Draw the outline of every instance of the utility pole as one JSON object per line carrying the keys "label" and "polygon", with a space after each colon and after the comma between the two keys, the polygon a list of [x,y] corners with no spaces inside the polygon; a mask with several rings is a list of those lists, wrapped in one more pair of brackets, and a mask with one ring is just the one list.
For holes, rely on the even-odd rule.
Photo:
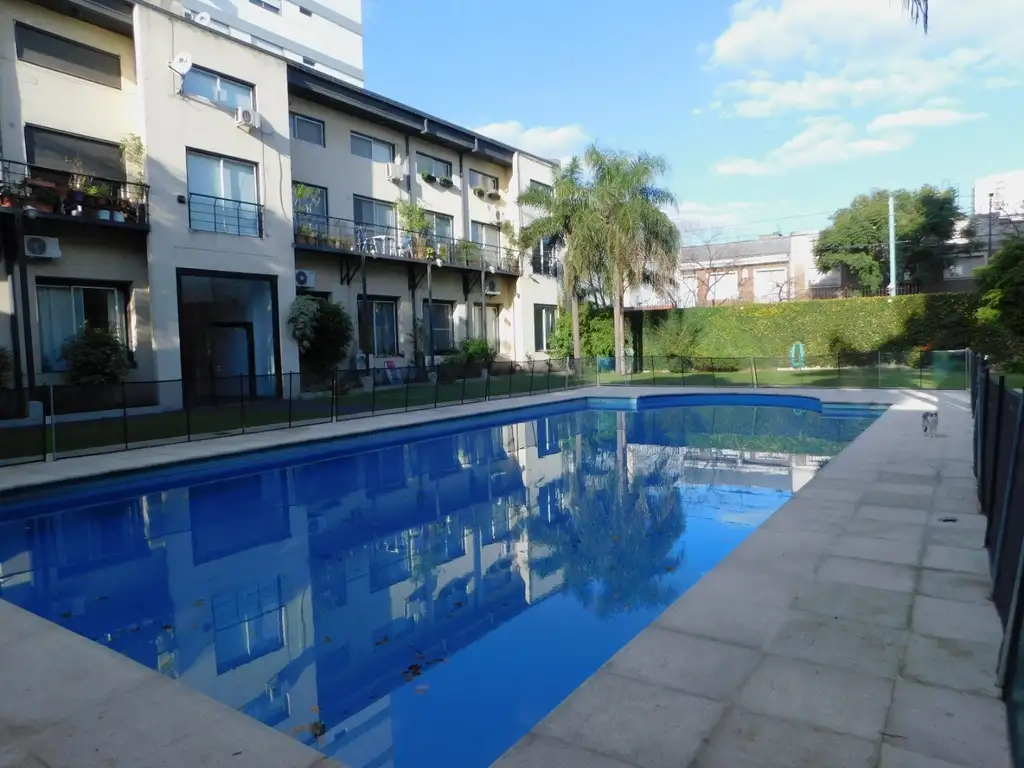
{"label": "utility pole", "polygon": [[988,223],[988,244],[985,264],[988,265],[992,258],[993,238],[993,204],[994,192],[990,192],[988,196],[989,198]]}
{"label": "utility pole", "polygon": [[894,197],[890,195],[888,201],[889,248],[889,255],[890,277],[889,291],[890,301],[897,295],[896,256],[895,213],[895,202]]}

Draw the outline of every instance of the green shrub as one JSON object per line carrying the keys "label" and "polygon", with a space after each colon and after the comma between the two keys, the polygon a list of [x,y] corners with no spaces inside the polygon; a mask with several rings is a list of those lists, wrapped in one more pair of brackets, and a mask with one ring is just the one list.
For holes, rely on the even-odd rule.
{"label": "green shrub", "polygon": [[118,384],[128,370],[127,350],[116,332],[108,328],[93,328],[86,326],[74,336],[65,341],[61,348],[62,356],[69,366],[68,377],[70,383],[88,386]]}
{"label": "green shrub", "polygon": [[483,339],[474,338],[476,339],[464,339],[458,343],[454,362],[468,364],[478,364],[489,365],[493,362],[497,355],[496,349]]}
{"label": "green shrub", "polygon": [[13,356],[10,349],[6,347],[0,346],[0,388],[8,386],[11,381],[13,373]]}
{"label": "green shrub", "polygon": [[308,365],[318,377],[328,376],[345,357],[354,333],[352,320],[344,308],[339,304],[300,294],[293,302],[288,319],[293,337],[298,344],[301,360]]}
{"label": "green shrub", "polygon": [[[586,302],[580,305],[580,321],[581,353],[584,358],[613,356],[614,352],[614,326],[612,313],[610,309],[595,308]],[[573,354],[571,310],[566,307],[560,309],[549,343],[552,356],[558,359],[572,358]]]}
{"label": "green shrub", "polygon": [[694,358],[788,357],[794,342],[802,342],[808,361],[817,356],[853,352],[906,350],[927,345],[934,349],[956,349],[983,346],[984,338],[977,330],[975,318],[979,298],[972,294],[923,294],[897,297],[891,301],[886,297],[735,305],[650,313],[644,318],[644,356],[678,356],[685,350]]}

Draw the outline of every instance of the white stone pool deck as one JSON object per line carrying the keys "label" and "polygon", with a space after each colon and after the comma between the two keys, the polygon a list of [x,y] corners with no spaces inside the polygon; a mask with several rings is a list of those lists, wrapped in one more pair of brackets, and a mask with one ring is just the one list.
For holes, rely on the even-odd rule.
{"label": "white stone pool deck", "polygon": [[[1005,712],[994,682],[1001,629],[989,595],[988,568],[971,467],[971,423],[966,393],[778,389],[769,393],[807,395],[831,402],[894,402],[894,406],[762,526],[501,758],[498,766],[764,768],[803,766],[810,768],[1005,768],[1010,765]],[[78,636],[0,600],[0,768],[91,768],[95,766],[225,766],[283,768],[338,765],[300,743]],[[369,418],[334,424],[0,469],[0,490],[66,480],[566,399],[732,390],[601,388]],[[921,436],[920,411],[938,406],[941,415],[939,439]]]}

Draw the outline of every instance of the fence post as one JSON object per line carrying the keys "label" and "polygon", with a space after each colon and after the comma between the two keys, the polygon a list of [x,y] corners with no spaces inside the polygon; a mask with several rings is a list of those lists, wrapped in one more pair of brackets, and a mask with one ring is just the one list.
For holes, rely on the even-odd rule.
{"label": "fence post", "polygon": [[841,352],[837,352],[837,382],[836,387],[841,389],[842,385],[841,376],[842,376],[841,369]]}
{"label": "fence post", "polygon": [[128,450],[129,443],[128,426],[127,401],[126,398],[126,384],[122,379],[121,384],[122,403],[123,411],[123,432],[125,445],[125,449]]}
{"label": "fence post", "polygon": [[651,361],[652,386],[656,387],[656,361],[653,355]]}
{"label": "fence post", "polygon": [[293,388],[293,372],[289,372],[288,377],[288,394],[287,403],[288,427],[291,428],[293,420],[292,406]]}
{"label": "fence post", "polygon": [[186,425],[186,432],[187,442],[191,442],[191,427],[189,401],[188,387],[187,387],[183,378],[181,382]]}
{"label": "fence post", "polygon": [[57,452],[55,422],[56,413],[55,412],[53,391],[54,387],[52,384],[47,385],[50,407],[50,422],[51,444],[51,451],[53,460],[57,461]]}
{"label": "fence post", "polygon": [[710,370],[712,377],[712,387],[717,387],[717,377],[715,369],[714,357],[710,358],[710,359]]}
{"label": "fence post", "polygon": [[876,366],[877,380],[877,388],[880,389],[882,388],[882,371],[881,352],[879,349],[877,352]]}
{"label": "fence post", "polygon": [[376,376],[375,374],[376,368],[373,368],[371,373],[369,377],[371,390],[371,414],[375,413],[376,380]]}
{"label": "fence post", "polygon": [[462,378],[463,382],[462,393],[460,399],[460,404],[464,404],[465,400],[465,393],[467,381],[468,380],[467,371],[465,370],[465,366],[463,366],[463,376]]}
{"label": "fence post", "polygon": [[752,383],[754,388],[758,388],[758,384],[756,367],[755,358],[751,356],[750,360],[752,379]]}
{"label": "fence post", "polygon": [[529,396],[532,396],[533,385],[534,373],[534,364],[531,360],[529,364],[530,366],[530,381]]}
{"label": "fence post", "polygon": [[244,378],[244,374],[239,374],[239,378],[240,388],[239,392],[240,396],[240,419],[242,432],[244,435],[245,429],[245,408],[244,403],[245,397]]}
{"label": "fence post", "polygon": [[[405,372],[402,377],[403,382],[405,385],[405,396],[404,411],[408,413],[409,405],[410,386],[409,367],[405,366]],[[428,382],[429,380],[429,371],[428,373]]]}
{"label": "fence post", "polygon": [[331,423],[335,422],[337,417],[337,406],[338,372],[336,367],[332,372],[332,384],[330,409],[330,417]]}
{"label": "fence post", "polygon": [[514,362],[510,360],[510,369],[508,377],[509,381],[508,398],[511,399],[514,380]]}
{"label": "fence post", "polygon": [[[991,551],[990,562],[990,567],[996,567],[1000,559],[1004,538],[1010,501],[1015,488],[1016,469],[1019,453],[1021,431],[1024,426],[1024,389],[1018,403],[1018,411],[1008,467],[1008,474],[1001,504],[999,525],[994,546]],[[993,594],[994,594],[996,578],[992,579]],[[1015,396],[1010,391],[1010,397]],[[993,575],[997,577],[997,570]]]}
{"label": "fence post", "polygon": [[998,391],[996,401],[996,419],[995,434],[992,442],[993,452],[989,459],[989,463],[992,468],[988,486],[988,492],[985,497],[988,509],[983,509],[988,519],[986,534],[986,542],[989,537],[989,529],[993,522],[992,517],[996,488],[997,467],[1002,424],[1001,414],[1005,387],[1005,376],[1001,375],[998,381]]}
{"label": "fence post", "polygon": [[600,377],[600,362],[601,358],[597,357],[595,360],[596,382],[597,387],[601,385]]}
{"label": "fence post", "polygon": [[988,374],[984,365],[978,368],[978,403],[975,421],[975,461],[974,472],[976,480],[978,498],[980,503],[982,496],[982,480],[984,476],[984,469],[985,453],[984,448],[985,442],[984,435],[987,419],[988,397]]}

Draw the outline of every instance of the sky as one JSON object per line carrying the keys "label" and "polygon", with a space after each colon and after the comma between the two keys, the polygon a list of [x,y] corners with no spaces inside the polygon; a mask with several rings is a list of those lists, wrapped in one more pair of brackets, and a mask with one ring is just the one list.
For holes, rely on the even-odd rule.
{"label": "sky", "polygon": [[363,0],[366,88],[541,156],[560,159],[582,152],[591,141],[604,148],[664,155],[672,169],[662,183],[678,198],[674,215],[684,233],[719,240],[820,228],[856,195],[878,188],[915,188],[925,184],[957,186],[962,207],[969,209],[974,178],[1024,168],[1024,15],[1020,0],[933,0],[928,35],[910,22],[899,0],[608,0]]}

